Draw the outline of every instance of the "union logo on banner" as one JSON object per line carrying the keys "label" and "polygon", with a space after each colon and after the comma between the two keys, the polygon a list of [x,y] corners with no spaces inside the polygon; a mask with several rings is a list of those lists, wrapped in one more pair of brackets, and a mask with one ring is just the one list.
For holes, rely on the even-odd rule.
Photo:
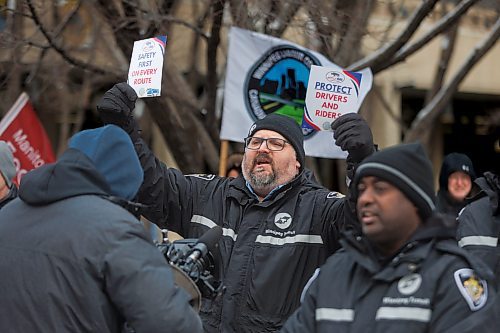
{"label": "union logo on banner", "polygon": [[[283,114],[295,119],[298,125],[302,124],[311,71],[312,67],[328,68],[330,73],[322,78],[326,81],[325,88],[335,86],[336,90],[350,83],[351,78],[338,66],[319,53],[288,41],[231,26],[229,37],[228,58],[224,90],[224,103],[220,135],[220,139],[241,142],[245,134],[255,121],[273,113]],[[329,158],[346,158],[348,154],[334,144],[331,131],[319,131],[312,126],[302,129],[306,156]],[[356,112],[370,89],[373,81],[373,76],[369,67],[359,71],[363,78],[351,89],[356,89],[356,101],[352,98],[356,108],[351,111]],[[326,112],[326,116],[337,116],[341,113],[336,110],[331,111],[326,107],[332,105],[331,109],[340,107],[342,95],[335,90],[319,92],[324,93],[325,107],[317,109]]]}
{"label": "union logo on banner", "polygon": [[0,122],[0,139],[6,142],[12,150],[14,157],[14,162],[17,172],[14,182],[19,185],[22,176],[29,171],[45,164],[55,162],[55,157],[49,139],[32,106],[26,93],[22,93],[15,103]]}

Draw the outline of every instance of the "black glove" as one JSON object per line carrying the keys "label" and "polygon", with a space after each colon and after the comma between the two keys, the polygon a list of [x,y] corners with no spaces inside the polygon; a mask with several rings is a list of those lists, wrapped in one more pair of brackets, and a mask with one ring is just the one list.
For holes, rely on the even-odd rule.
{"label": "black glove", "polygon": [[350,113],[343,115],[332,123],[331,127],[334,132],[333,136],[334,136],[337,145],[343,150],[349,152],[348,162],[355,163],[359,163],[366,157],[372,154],[375,150],[372,133],[370,128],[365,120],[358,113]]}
{"label": "black glove", "polygon": [[138,128],[133,116],[133,110],[135,107],[135,103],[137,99],[137,93],[125,82],[115,84],[115,85],[105,93],[97,105],[97,109],[100,117],[104,124],[113,124],[119,126],[132,136],[133,135],[138,134]]}

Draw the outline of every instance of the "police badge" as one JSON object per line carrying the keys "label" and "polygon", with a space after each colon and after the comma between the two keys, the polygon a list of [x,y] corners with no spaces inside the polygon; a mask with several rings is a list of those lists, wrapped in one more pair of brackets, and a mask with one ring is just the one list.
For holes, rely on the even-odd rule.
{"label": "police badge", "polygon": [[476,311],[483,307],[487,301],[488,293],[487,282],[476,275],[472,269],[466,268],[455,271],[454,275],[455,281],[459,290],[469,306],[472,311]]}

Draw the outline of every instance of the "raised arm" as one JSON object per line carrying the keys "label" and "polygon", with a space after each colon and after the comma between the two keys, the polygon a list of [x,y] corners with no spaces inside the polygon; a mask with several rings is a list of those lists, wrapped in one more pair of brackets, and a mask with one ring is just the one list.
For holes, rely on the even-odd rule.
{"label": "raised arm", "polygon": [[104,124],[113,124],[119,126],[127,132],[133,141],[136,152],[140,160],[144,173],[144,180],[139,191],[136,201],[148,207],[139,212],[152,222],[162,227],[167,227],[185,236],[192,213],[192,185],[180,171],[169,168],[154,155],[140,136],[140,130],[136,120],[134,119],[133,112],[137,98],[135,91],[126,83],[122,82],[115,85],[105,93],[97,105],[98,112]]}

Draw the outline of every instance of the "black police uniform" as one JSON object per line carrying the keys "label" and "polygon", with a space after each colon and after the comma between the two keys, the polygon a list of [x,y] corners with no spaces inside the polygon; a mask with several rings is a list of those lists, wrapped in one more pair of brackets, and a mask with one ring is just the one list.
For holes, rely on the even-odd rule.
{"label": "black police uniform", "polygon": [[500,288],[500,245],[498,241],[500,234],[500,177],[492,173],[488,172],[484,176],[475,180],[475,186],[479,187],[479,192],[472,198],[472,202],[464,208],[458,218],[457,237],[460,246],[472,253],[485,262],[495,272],[497,288]]}
{"label": "black police uniform", "polygon": [[327,263],[318,270],[304,294],[302,305],[284,326],[282,332],[348,332],[352,333],[361,332],[385,333],[398,332],[465,332],[477,330],[479,332],[494,332],[498,319],[493,315],[498,305],[495,292],[483,277],[492,278],[491,271],[458,246],[453,238],[453,231],[434,226],[420,229],[407,244],[392,258],[378,257],[365,239],[351,235],[341,241],[345,250],[340,251],[328,259]]}

